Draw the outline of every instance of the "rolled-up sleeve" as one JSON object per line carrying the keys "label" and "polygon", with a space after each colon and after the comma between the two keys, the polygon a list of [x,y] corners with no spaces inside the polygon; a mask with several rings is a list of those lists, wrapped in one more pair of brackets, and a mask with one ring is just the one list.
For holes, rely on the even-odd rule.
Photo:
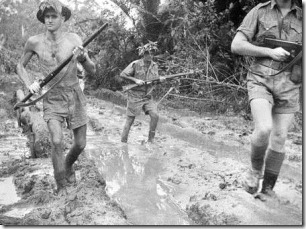
{"label": "rolled-up sleeve", "polygon": [[130,63],[121,73],[120,76],[134,77],[135,70],[134,67],[134,62]]}
{"label": "rolled-up sleeve", "polygon": [[258,7],[254,7],[245,17],[243,21],[239,27],[238,26],[237,32],[239,31],[243,33],[247,37],[249,41],[253,41],[252,40],[255,35],[257,31],[258,15]]}

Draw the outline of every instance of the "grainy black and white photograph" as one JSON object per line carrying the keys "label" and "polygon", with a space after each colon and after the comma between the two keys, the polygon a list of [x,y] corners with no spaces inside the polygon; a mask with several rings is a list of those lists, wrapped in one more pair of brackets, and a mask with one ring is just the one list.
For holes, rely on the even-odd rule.
{"label": "grainy black and white photograph", "polygon": [[303,7],[302,0],[34,0],[0,0],[0,225],[9,226],[232,226],[300,226],[304,225],[303,210],[303,116],[302,61]]}

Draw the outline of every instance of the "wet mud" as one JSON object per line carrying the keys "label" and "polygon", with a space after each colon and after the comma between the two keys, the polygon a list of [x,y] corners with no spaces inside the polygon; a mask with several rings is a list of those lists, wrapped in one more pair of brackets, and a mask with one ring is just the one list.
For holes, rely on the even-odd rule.
{"label": "wet mud", "polygon": [[[102,93],[92,93],[96,96],[88,96],[88,113],[90,120],[88,127],[87,147],[75,164],[77,184],[67,188],[67,193],[56,194],[51,158],[31,159],[26,137],[21,133],[13,114],[8,111],[9,107],[0,106],[4,122],[0,122],[0,160],[0,184],[1,188],[0,209],[0,224],[7,225],[302,225],[302,160],[301,129],[294,126],[289,134],[289,138],[286,144],[287,153],[275,191],[276,195],[263,202],[246,193],[241,184],[242,178],[249,165],[249,140],[252,129],[252,123],[238,115],[218,116],[209,113],[200,115],[190,111],[173,109],[163,105],[159,107],[161,115],[154,144],[147,143],[149,117],[142,115],[137,118],[130,132],[128,144],[120,143],[120,134],[125,121],[125,108],[117,104],[124,104],[121,95],[108,96],[104,102]],[[66,154],[71,144],[71,132],[65,128]],[[11,96],[5,89],[0,96],[7,98]],[[16,78],[6,79],[8,86]]]}

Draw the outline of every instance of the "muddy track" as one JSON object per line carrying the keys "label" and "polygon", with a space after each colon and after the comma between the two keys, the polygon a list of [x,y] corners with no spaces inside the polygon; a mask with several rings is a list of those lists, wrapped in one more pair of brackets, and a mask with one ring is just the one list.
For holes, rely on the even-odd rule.
{"label": "muddy track", "polygon": [[[120,133],[125,120],[125,110],[122,106],[125,102],[121,95],[106,91],[106,93],[96,92],[88,97],[88,113],[90,118],[86,150],[76,163],[77,185],[68,187],[68,195],[57,195],[54,191],[55,187],[51,159],[28,159],[29,155],[26,140],[19,129],[14,118],[2,109],[2,114],[6,121],[1,123],[0,139],[2,147],[0,151],[1,164],[0,169],[0,183],[14,189],[10,194],[11,203],[0,200],[0,224],[11,225],[180,225],[302,225],[302,147],[298,142],[302,133],[296,130],[290,133],[286,146],[288,151],[280,177],[275,189],[277,196],[263,203],[245,192],[241,185],[241,179],[248,166],[248,155],[249,136],[252,130],[251,123],[238,116],[216,116],[211,114],[199,115],[187,110],[176,110],[160,106],[161,119],[158,128],[155,144],[145,144],[148,128],[148,116],[139,116],[132,128],[128,144],[120,144]],[[66,150],[71,143],[71,133],[65,130]],[[11,97],[8,92],[3,97]]]}

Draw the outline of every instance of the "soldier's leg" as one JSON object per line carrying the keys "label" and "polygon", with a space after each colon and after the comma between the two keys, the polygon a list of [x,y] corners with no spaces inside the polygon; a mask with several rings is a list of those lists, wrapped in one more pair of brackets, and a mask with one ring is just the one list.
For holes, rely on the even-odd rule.
{"label": "soldier's leg", "polygon": [[51,118],[48,122],[48,126],[50,134],[51,134],[52,150],[52,155],[51,155],[54,171],[54,175],[56,182],[58,190],[59,190],[66,186],[65,171],[64,159],[63,150],[63,141],[62,124],[60,121],[52,119]]}
{"label": "soldier's leg", "polygon": [[123,131],[121,135],[121,142],[127,143],[125,142],[127,142],[130,129],[134,122],[136,116],[137,116],[141,113],[142,105],[143,107],[143,102],[141,101],[134,101],[128,100],[127,104],[126,117],[127,115],[126,120],[123,130]]}
{"label": "soldier's leg", "polygon": [[246,191],[252,194],[257,192],[259,184],[259,179],[261,178],[265,155],[269,142],[270,135],[272,128],[272,105],[267,99],[254,99],[250,102],[251,110],[252,115],[255,126],[251,139],[251,163],[252,167],[247,175],[246,179],[244,181]]}
{"label": "soldier's leg", "polygon": [[159,118],[159,114],[158,116],[157,112],[153,111],[149,111],[148,113],[150,117],[150,124],[148,138],[148,142],[152,142],[154,141],[155,133]]}
{"label": "soldier's leg", "polygon": [[270,138],[270,146],[267,155],[266,159],[265,166],[264,178],[262,188],[262,193],[266,193],[273,189],[279,174],[285,155],[284,151],[284,147],[288,132],[289,129],[294,117],[294,114],[273,114],[273,127]]}
{"label": "soldier's leg", "polygon": [[127,143],[125,142],[127,142],[130,129],[134,122],[135,118],[135,116],[127,116],[125,124],[123,130],[121,137],[121,142]]}
{"label": "soldier's leg", "polygon": [[149,132],[148,135],[148,142],[152,142],[151,143],[154,141],[156,128],[158,123],[159,117],[157,110],[157,106],[155,102],[151,99],[147,101],[146,101],[143,106],[143,110],[145,113],[145,114],[150,116]]}
{"label": "soldier's leg", "polygon": [[75,173],[73,167],[74,162],[78,159],[78,157],[82,152],[84,149],[86,145],[86,138],[87,126],[86,124],[82,126],[74,129],[73,128],[74,142],[72,146],[66,157],[65,162],[66,178],[69,183],[73,183],[76,182]]}

